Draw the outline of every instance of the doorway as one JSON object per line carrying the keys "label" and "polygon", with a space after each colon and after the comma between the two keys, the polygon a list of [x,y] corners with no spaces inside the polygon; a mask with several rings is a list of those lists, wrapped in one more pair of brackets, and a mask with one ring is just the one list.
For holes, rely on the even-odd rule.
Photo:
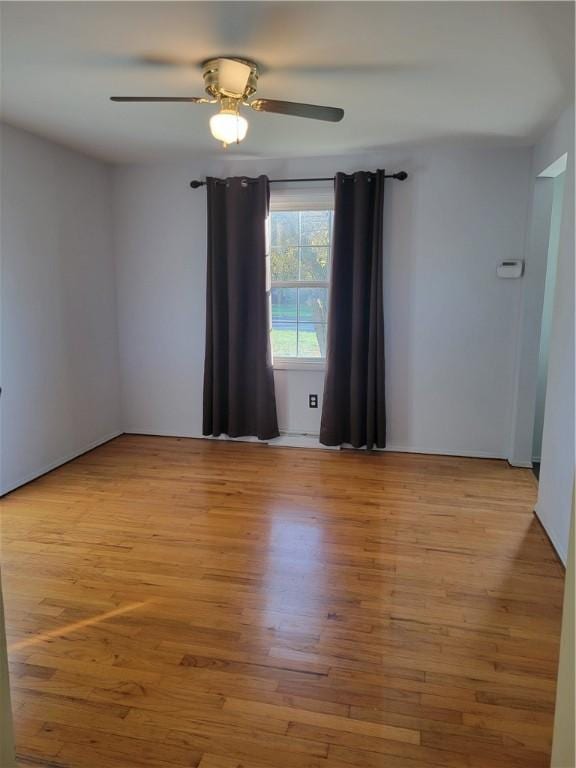
{"label": "doorway", "polygon": [[540,174],[538,178],[549,187],[548,199],[550,208],[549,215],[545,217],[549,222],[549,230],[547,246],[545,280],[540,327],[537,376],[537,384],[534,417],[532,447],[532,462],[534,473],[539,479],[548,368],[548,358],[556,279],[560,231],[563,203],[565,173],[567,156],[563,155]]}

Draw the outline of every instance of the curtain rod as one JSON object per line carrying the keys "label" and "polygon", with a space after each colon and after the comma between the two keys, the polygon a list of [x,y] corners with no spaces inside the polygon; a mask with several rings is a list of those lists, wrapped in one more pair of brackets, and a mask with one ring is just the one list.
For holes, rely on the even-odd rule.
{"label": "curtain rod", "polygon": [[[269,183],[294,183],[311,182],[330,181],[334,181],[334,176],[329,177],[307,178],[281,179],[270,179]],[[404,171],[391,174],[385,174],[385,178],[390,178],[402,181],[406,179],[409,175]],[[194,189],[195,189],[206,185],[206,181],[198,180],[192,180],[189,185]]]}

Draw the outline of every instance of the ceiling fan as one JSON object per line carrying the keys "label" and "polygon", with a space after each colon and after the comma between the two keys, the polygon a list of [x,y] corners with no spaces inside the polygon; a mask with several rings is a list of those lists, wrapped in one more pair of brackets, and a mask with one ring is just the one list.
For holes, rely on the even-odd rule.
{"label": "ceiling fan", "polygon": [[203,63],[203,74],[205,90],[209,97],[192,97],[112,96],[111,100],[117,102],[182,102],[204,104],[219,104],[219,112],[210,117],[210,129],[213,136],[225,146],[232,143],[238,143],[245,138],[249,122],[240,113],[240,106],[244,105],[258,112],[269,112],[331,122],[339,122],[344,117],[344,111],[339,108],[259,98],[251,99],[256,91],[259,74],[257,65],[253,61],[236,58],[214,58]]}

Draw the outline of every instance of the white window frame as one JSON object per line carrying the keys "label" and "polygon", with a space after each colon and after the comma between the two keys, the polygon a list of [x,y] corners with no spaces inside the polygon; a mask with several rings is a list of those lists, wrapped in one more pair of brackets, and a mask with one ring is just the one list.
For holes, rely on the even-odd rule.
{"label": "white window frame", "polygon": [[[334,193],[332,188],[321,187],[303,188],[278,187],[274,186],[271,190],[270,201],[270,211],[334,210]],[[273,356],[273,369],[278,370],[294,370],[323,371],[326,367],[326,358],[282,357]],[[295,287],[327,287],[330,292],[331,272],[326,281],[272,281],[270,276],[270,288]],[[272,321],[270,316],[270,325]]]}

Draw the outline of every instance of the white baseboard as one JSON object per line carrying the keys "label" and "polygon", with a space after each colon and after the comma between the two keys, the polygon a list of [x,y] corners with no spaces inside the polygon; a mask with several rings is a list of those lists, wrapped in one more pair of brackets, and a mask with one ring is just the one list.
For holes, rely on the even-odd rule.
{"label": "white baseboard", "polygon": [[315,434],[281,432],[280,437],[273,439],[268,444],[273,447],[284,447],[307,448],[325,450],[339,450],[338,446],[333,447],[322,445],[319,441],[319,436]]}
{"label": "white baseboard", "polygon": [[203,435],[200,439],[204,439],[216,441],[221,441],[242,442],[255,443],[267,445],[270,442],[267,440],[262,440],[255,436],[249,436],[251,435],[244,436],[234,437],[224,434],[217,436],[209,435],[205,436]]}
{"label": "white baseboard", "polygon": [[518,468],[524,468],[533,469],[533,461],[526,459],[517,459],[509,458],[508,463],[512,466]]}
{"label": "white baseboard", "polygon": [[[373,448],[374,451],[388,452],[407,453],[430,455],[437,455],[503,460],[507,458],[503,455],[496,455],[490,452],[472,451],[459,451],[443,450],[420,447],[409,447],[392,444],[388,444],[385,448]],[[287,433],[281,433],[281,437],[276,439],[274,443],[280,445],[279,440],[297,438],[307,438],[311,442],[304,447],[311,447],[319,449],[324,449],[339,450],[341,446],[325,446],[320,443],[318,435],[304,435],[285,432]],[[352,445],[344,444],[342,448],[353,450],[366,450],[365,448],[355,449]]]}
{"label": "white baseboard", "polygon": [[390,444],[383,449],[374,449],[377,450],[382,450],[386,452],[411,453],[430,455],[438,455],[458,457],[479,458],[483,459],[506,460],[506,455],[489,452],[469,450],[436,449],[428,447],[409,447]]}
{"label": "white baseboard", "polygon": [[117,430],[88,444],[79,450],[69,453],[33,472],[19,478],[16,482],[12,483],[5,487],[0,488],[0,497],[5,495],[49,472],[115,438],[123,434],[123,430]]}
{"label": "white baseboard", "polygon": [[[396,444],[389,444],[383,449],[373,449],[388,452],[408,453],[489,459],[507,460],[507,455],[481,451],[467,450],[457,450],[437,449],[419,446],[404,446]],[[264,444],[268,441],[260,441],[255,437],[233,438],[222,436],[217,438],[204,436],[200,434],[194,434],[183,431],[176,432],[170,431],[153,431],[142,429],[127,428],[123,429],[126,434],[134,434],[167,437],[201,439],[219,439],[243,442],[256,442]],[[339,446],[324,446],[319,441],[319,436],[314,433],[298,433],[291,431],[281,431],[280,437],[268,442],[269,445],[288,445],[291,438],[298,440],[306,438],[306,447],[315,448],[320,450],[331,449],[339,449]]]}
{"label": "white baseboard", "polygon": [[193,439],[217,441],[248,442],[262,444],[268,444],[268,440],[261,440],[255,436],[230,437],[224,434],[218,436],[208,435],[204,435],[196,433],[191,433],[184,431],[173,431],[157,430],[153,431],[145,429],[124,428],[123,433],[129,435],[137,435],[153,437],[166,437],[180,439]]}
{"label": "white baseboard", "polygon": [[138,435],[154,437],[167,437],[193,439],[207,439],[201,434],[183,431],[161,430],[140,429],[138,428],[125,427],[122,433],[129,435]]}
{"label": "white baseboard", "polygon": [[[439,455],[488,459],[505,460],[507,456],[495,454],[489,452],[473,451],[455,451],[434,449],[417,447],[409,447],[391,444],[382,449],[378,448],[374,448],[375,451],[434,455]],[[319,435],[315,433],[307,433],[285,432],[281,431],[281,436],[270,442],[270,445],[293,445],[296,447],[308,447],[326,450],[339,450],[341,446],[325,446],[319,442]],[[352,445],[344,444],[343,448],[354,450],[366,450],[365,448],[355,449]],[[531,462],[525,466],[532,467]]]}

